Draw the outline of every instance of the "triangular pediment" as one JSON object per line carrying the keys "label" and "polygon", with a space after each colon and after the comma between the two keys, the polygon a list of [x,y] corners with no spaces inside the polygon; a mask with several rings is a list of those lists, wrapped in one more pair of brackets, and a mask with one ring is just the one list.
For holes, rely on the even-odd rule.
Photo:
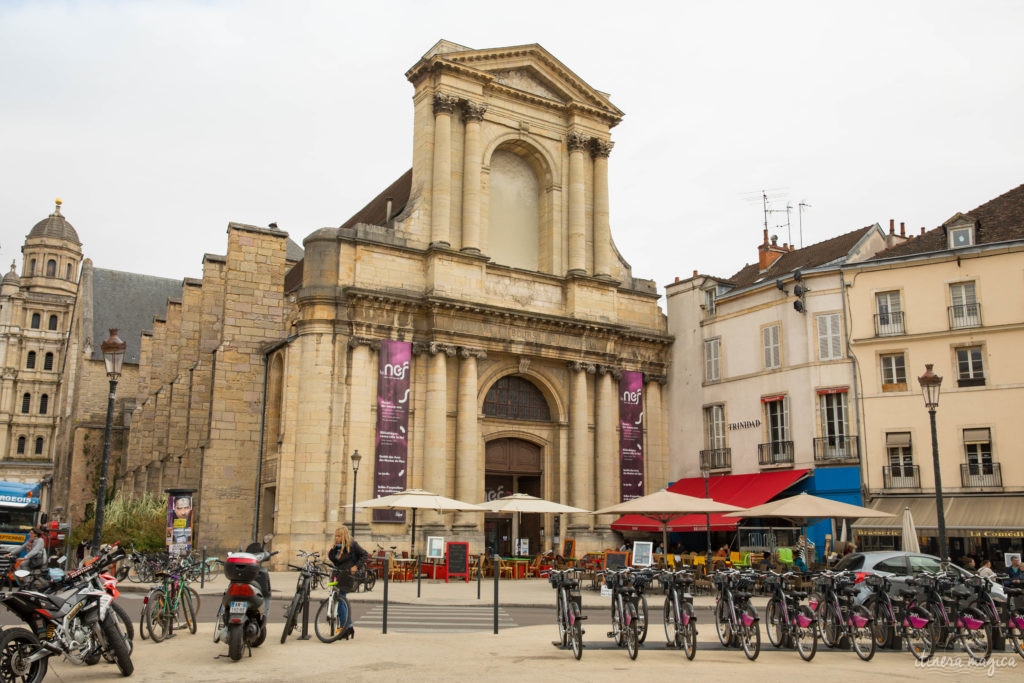
{"label": "triangular pediment", "polygon": [[959,213],[959,212],[942,224],[942,227],[948,230],[958,227],[974,227],[977,221],[969,214]]}

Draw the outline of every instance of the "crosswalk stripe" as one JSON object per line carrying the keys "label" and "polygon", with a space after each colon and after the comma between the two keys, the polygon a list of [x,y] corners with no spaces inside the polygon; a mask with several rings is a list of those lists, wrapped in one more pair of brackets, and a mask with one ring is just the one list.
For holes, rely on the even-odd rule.
{"label": "crosswalk stripe", "polygon": [[[460,606],[436,607],[425,605],[397,605],[388,607],[388,627],[407,632],[458,632],[487,630],[493,626],[493,606]],[[381,627],[383,622],[383,607],[376,604],[355,621],[356,625],[366,627]],[[499,627],[507,628],[516,626],[515,620],[503,609],[499,609]]]}

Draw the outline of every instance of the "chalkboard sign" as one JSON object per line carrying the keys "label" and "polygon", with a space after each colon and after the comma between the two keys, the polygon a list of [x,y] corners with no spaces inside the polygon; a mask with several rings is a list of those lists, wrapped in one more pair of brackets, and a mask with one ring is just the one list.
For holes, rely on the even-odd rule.
{"label": "chalkboard sign", "polygon": [[575,550],[575,539],[565,539],[563,543],[563,550],[562,554],[563,558],[570,559],[574,558]]}
{"label": "chalkboard sign", "polygon": [[604,554],[604,569],[612,570],[621,569],[627,566],[629,556],[629,552],[609,551]]}
{"label": "chalkboard sign", "polygon": [[469,557],[468,548],[469,544],[466,542],[448,542],[446,545],[446,584],[453,577],[462,576],[467,583],[469,580]]}

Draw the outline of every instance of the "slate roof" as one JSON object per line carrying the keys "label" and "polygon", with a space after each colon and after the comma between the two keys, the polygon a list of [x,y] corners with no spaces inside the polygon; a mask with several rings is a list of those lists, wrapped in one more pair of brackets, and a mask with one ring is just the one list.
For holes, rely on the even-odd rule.
{"label": "slate roof", "polygon": [[124,363],[139,364],[140,338],[143,331],[152,329],[154,315],[165,316],[167,298],[181,298],[182,288],[181,280],[157,277],[141,274],[94,268],[92,279],[93,301],[92,360],[103,360],[100,343],[108,338],[110,328],[119,328],[118,335],[127,345]]}
{"label": "slate roof", "polygon": [[759,281],[770,281],[789,273],[799,268],[806,269],[821,266],[845,257],[850,251],[874,226],[872,225],[796,250],[782,254],[764,273],[759,273],[758,263],[747,265],[727,280],[738,289],[749,286]]}
{"label": "slate roof", "polygon": [[373,225],[384,225],[387,214],[386,210],[387,198],[392,198],[392,205],[391,218],[399,215],[409,201],[411,189],[412,170],[411,168],[359,211],[340,226],[342,229],[349,228],[358,223],[363,223]]}
{"label": "slate roof", "polygon": [[[988,244],[1017,239],[1024,239],[1024,184],[1003,194],[962,215],[976,221],[976,244]],[[948,245],[944,224],[904,243],[891,247],[876,254],[872,260],[904,256],[946,250]]]}
{"label": "slate roof", "polygon": [[286,242],[286,260],[291,261],[300,261],[304,255],[304,251],[302,247],[289,237]]}

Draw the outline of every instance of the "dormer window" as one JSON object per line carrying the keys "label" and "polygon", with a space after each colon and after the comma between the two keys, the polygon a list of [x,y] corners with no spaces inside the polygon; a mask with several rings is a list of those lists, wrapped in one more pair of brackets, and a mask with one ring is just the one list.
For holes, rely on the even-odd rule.
{"label": "dormer window", "polygon": [[953,249],[970,246],[974,245],[974,228],[969,226],[967,227],[961,227],[953,228],[948,231],[949,248]]}
{"label": "dormer window", "polygon": [[702,307],[707,316],[714,316],[716,313],[716,304],[715,306],[716,291],[712,288],[703,290],[703,303]]}

